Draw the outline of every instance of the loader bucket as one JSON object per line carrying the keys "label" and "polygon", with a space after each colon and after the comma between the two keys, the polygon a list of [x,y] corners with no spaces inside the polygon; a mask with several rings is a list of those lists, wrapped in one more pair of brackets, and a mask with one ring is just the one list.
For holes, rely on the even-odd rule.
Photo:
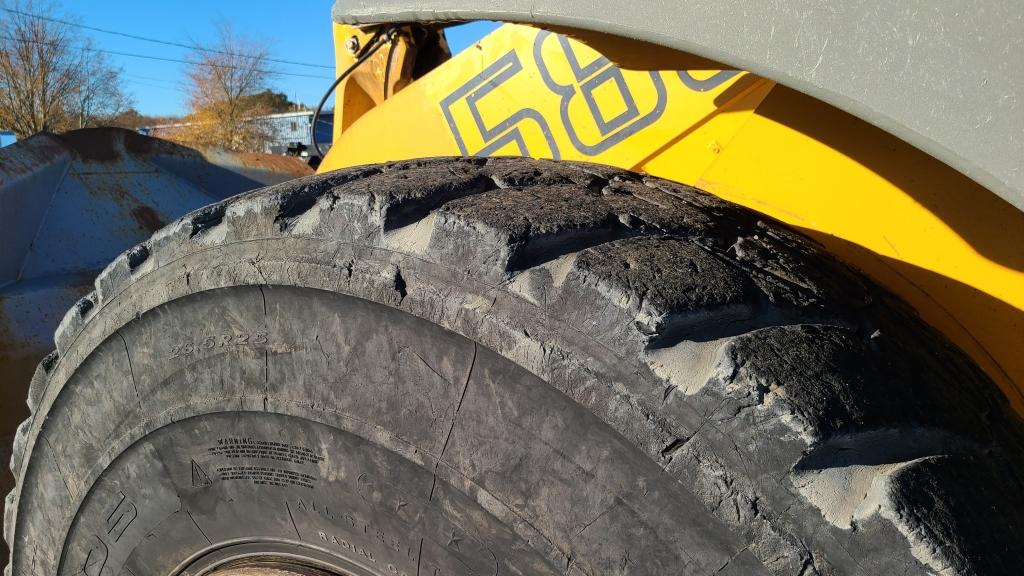
{"label": "loader bucket", "polygon": [[[165,224],[194,209],[252,189],[313,173],[299,158],[231,152],[213,149],[197,150],[122,129],[102,128],[73,131],[62,135],[42,133],[0,150],[0,453],[0,461],[7,462],[15,426],[28,415],[23,398],[36,365],[53,347],[52,334],[65,312],[92,288],[93,277],[122,251],[142,241]],[[0,493],[6,493],[10,486],[6,471],[0,474]]]}

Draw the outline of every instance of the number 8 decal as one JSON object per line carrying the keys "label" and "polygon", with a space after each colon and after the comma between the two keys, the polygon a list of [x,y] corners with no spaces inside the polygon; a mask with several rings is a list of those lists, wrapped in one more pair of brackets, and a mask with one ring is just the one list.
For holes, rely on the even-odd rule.
{"label": "number 8 decal", "polygon": [[[600,55],[590,63],[581,64],[567,38],[547,31],[542,31],[537,35],[534,45],[534,58],[542,78],[549,89],[561,96],[560,114],[570,141],[581,154],[592,156],[602,152],[655,122],[664,112],[667,102],[667,90],[659,72],[649,71],[653,92],[653,102],[647,97],[643,112],[620,70],[605,57]],[[564,72],[559,65],[561,58],[554,62],[546,61],[543,48],[549,38],[557,39],[568,67],[569,74],[562,77],[560,82],[556,77],[557,72]],[[596,141],[594,141],[595,132],[576,125],[573,118],[586,117],[581,114],[571,114],[571,108],[577,97],[582,97],[596,129]],[[593,141],[587,142],[581,133],[588,133]],[[604,94],[614,94],[602,99],[598,97],[599,91]],[[619,111],[609,113],[608,106],[614,106]]]}

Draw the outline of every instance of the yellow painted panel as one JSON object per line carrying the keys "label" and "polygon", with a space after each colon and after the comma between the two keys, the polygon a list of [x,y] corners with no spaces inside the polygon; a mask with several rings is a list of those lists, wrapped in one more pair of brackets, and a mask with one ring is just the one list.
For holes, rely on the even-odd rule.
{"label": "yellow painted panel", "polygon": [[1024,414],[1024,230],[1024,215],[964,176],[884,132],[834,108],[745,72],[709,70],[623,70],[582,42],[524,26],[508,24],[362,116],[340,134],[320,170],[410,158],[449,155],[515,155],[588,161],[633,169],[700,188],[793,225],[907,300],[930,322],[963,348],[996,380],[1018,410]]}
{"label": "yellow painted panel", "polygon": [[[393,159],[403,159],[433,155],[493,155],[497,150],[525,156],[589,161],[631,168],[681,139],[681,129],[694,129],[736,110],[749,112],[770,91],[771,83],[737,71],[623,71],[588,46],[559,35],[523,26],[507,25],[399,93],[342,133],[335,143],[336,150],[325,161],[323,170]],[[710,148],[687,161],[687,167],[696,174],[715,158]],[[738,122],[725,122],[716,130],[720,133],[739,126]],[[382,130],[383,117],[404,119]]]}
{"label": "yellow painted panel", "polygon": [[910,302],[924,318],[966,351],[999,383],[1019,411],[1024,407],[1021,392],[1024,376],[1024,258],[1024,215],[969,179],[897,139],[831,107],[785,88],[776,87],[703,175],[694,182],[696,186],[794,225]]}

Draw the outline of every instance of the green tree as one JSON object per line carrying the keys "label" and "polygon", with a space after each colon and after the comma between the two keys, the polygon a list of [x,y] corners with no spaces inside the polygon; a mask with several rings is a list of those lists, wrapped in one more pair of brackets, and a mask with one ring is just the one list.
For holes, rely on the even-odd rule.
{"label": "green tree", "polygon": [[248,97],[253,106],[259,106],[268,110],[272,113],[280,113],[304,110],[309,110],[305,105],[291,101],[285,93],[267,89]]}

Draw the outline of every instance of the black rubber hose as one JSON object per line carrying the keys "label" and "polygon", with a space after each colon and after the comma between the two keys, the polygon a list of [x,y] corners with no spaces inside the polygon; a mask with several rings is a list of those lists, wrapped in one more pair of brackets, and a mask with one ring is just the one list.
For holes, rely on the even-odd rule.
{"label": "black rubber hose", "polygon": [[384,73],[383,90],[383,99],[387,100],[389,96],[389,88],[391,73],[391,67],[395,49],[398,44],[392,40],[389,45]]}
{"label": "black rubber hose", "polygon": [[330,96],[335,90],[342,80],[343,80],[374,54],[377,50],[385,44],[393,41],[394,37],[395,28],[391,28],[382,35],[375,36],[371,42],[349,67],[340,74],[329,87],[317,106],[313,115],[311,139],[315,150],[322,158],[324,154],[318,142],[316,134],[319,117],[326,102]]}

